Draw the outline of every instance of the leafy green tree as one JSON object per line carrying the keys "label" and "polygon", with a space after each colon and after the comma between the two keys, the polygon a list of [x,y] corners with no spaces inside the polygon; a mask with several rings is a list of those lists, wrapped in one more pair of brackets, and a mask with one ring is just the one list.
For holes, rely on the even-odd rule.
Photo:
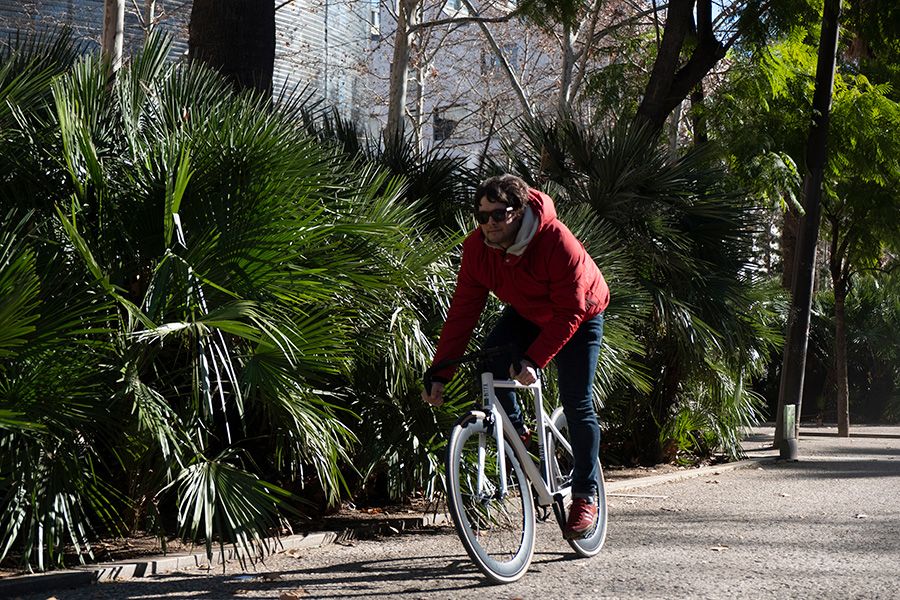
{"label": "leafy green tree", "polygon": [[[814,9],[819,2],[807,0],[796,0],[774,3],[760,1],[715,3],[710,0],[671,0],[667,5],[661,33],[657,38],[655,60],[635,117],[637,123],[644,123],[659,132],[672,111],[693,93],[692,102],[697,105],[705,98],[701,82],[732,48],[748,51],[765,45],[769,39],[802,22],[809,22],[819,12]],[[702,127],[694,133],[698,140],[705,141]]]}
{"label": "leafy green tree", "polygon": [[[834,295],[835,325],[838,330],[832,350],[834,379],[839,382],[838,398],[842,406],[842,431],[847,425],[847,391],[845,334],[842,314],[854,273],[876,267],[884,260],[884,252],[897,244],[891,222],[896,219],[896,161],[897,99],[894,87],[889,82],[891,69],[883,66],[878,56],[865,48],[861,31],[866,33],[886,61],[892,60],[892,42],[883,42],[871,31],[883,31],[865,18],[886,27],[891,22],[861,11],[859,2],[849,8],[847,40],[840,53],[834,91],[829,148],[831,155],[824,178],[825,192],[822,208],[829,245],[827,260]],[[815,67],[816,31],[798,27],[788,36],[731,70],[732,78],[710,110],[720,118],[710,118],[715,137],[728,149],[733,167],[747,179],[761,174],[757,167],[766,157],[775,158],[789,168],[774,171],[791,174],[806,150],[803,144],[805,120],[813,90],[811,74]],[[790,285],[793,244],[790,240],[795,219],[786,214],[782,242],[785,286]],[[762,178],[778,185],[770,186],[788,207],[796,189],[789,180]],[[864,73],[871,73],[879,80],[871,81]]]}
{"label": "leafy green tree", "polygon": [[873,86],[862,76],[843,78],[835,102],[833,131],[837,153],[830,166],[830,193],[824,202],[823,217],[828,225],[830,241],[828,263],[834,297],[834,317],[835,335],[834,358],[838,427],[839,435],[849,436],[848,341],[846,307],[854,276],[861,271],[880,269],[887,250],[897,252],[900,247],[900,233],[895,225],[900,219],[900,134],[900,103],[891,100],[883,94],[889,86]]}

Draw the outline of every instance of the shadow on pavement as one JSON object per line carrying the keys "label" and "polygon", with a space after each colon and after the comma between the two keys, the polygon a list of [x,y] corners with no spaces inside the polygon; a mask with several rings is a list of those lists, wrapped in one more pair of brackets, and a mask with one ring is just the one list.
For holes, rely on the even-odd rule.
{"label": "shadow on pavement", "polygon": [[[154,597],[175,600],[187,599],[220,600],[224,597],[240,597],[246,594],[271,594],[266,596],[276,598],[283,592],[300,589],[303,598],[334,598],[383,597],[420,592],[467,590],[480,587],[492,587],[477,570],[466,555],[453,556],[436,556],[408,557],[347,562],[324,569],[280,569],[275,576],[264,572],[230,575],[192,574],[178,572],[153,578],[149,581],[133,580],[121,583],[101,584],[109,593],[115,588],[114,598],[131,599]],[[380,586],[385,582],[399,582],[409,584],[399,591],[396,586]],[[535,564],[554,561],[542,560],[536,556]],[[66,593],[58,593],[59,600],[66,600]],[[108,597],[104,594],[97,597]]]}
{"label": "shadow on pavement", "polygon": [[785,471],[792,471],[799,476],[823,479],[842,479],[876,477],[900,477],[900,461],[895,461],[872,459],[868,460],[856,458],[852,459],[846,459],[839,457],[825,458],[821,457],[805,458],[801,455],[800,460],[796,462],[788,462],[774,463],[768,467]]}

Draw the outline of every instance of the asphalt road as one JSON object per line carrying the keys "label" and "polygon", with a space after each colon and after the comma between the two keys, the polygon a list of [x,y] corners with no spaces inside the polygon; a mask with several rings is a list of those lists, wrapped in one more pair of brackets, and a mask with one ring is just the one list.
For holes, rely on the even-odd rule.
{"label": "asphalt road", "polygon": [[[278,598],[289,592],[296,598],[582,598],[900,598],[900,429],[867,429],[865,432],[895,437],[801,437],[799,463],[762,463],[748,468],[645,487],[611,496],[609,530],[605,549],[593,559],[576,559],[553,524],[539,526],[537,553],[530,570],[521,581],[505,586],[489,586],[469,561],[451,527],[276,555],[252,573],[175,573],[165,576],[101,584],[52,594],[58,600],[84,600],[89,598],[168,599]],[[51,598],[51,594],[27,596],[27,600]]]}

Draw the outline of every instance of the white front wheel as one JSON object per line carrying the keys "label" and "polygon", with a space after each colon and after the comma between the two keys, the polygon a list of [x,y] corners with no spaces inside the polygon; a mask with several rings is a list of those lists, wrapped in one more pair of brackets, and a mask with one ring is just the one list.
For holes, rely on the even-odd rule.
{"label": "white front wheel", "polygon": [[508,442],[505,445],[505,491],[501,481],[496,440],[492,426],[483,415],[469,413],[461,418],[452,431],[448,446],[446,471],[447,481],[448,506],[457,531],[468,554],[483,573],[495,583],[507,583],[517,580],[527,571],[533,556],[535,536],[535,519],[533,499],[529,483]]}

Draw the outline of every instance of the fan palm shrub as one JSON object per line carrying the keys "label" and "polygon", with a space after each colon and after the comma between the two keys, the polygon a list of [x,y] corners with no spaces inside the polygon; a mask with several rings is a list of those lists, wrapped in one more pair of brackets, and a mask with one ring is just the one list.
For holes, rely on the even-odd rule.
{"label": "fan palm shrub", "polygon": [[[174,527],[184,538],[204,543],[209,554],[215,543],[233,543],[252,556],[265,551],[265,536],[279,531],[286,516],[302,507],[300,496],[334,504],[346,486],[345,472],[352,471],[354,375],[366,354],[359,351],[361,335],[384,341],[409,335],[393,329],[389,315],[415,313],[422,282],[431,279],[447,246],[424,229],[415,204],[404,201],[405,181],[345,155],[307,133],[294,105],[247,94],[237,96],[219,76],[199,65],[181,66],[167,62],[169,43],[157,36],[112,79],[99,57],[85,56],[54,77],[17,121],[21,136],[42,126],[47,133],[31,151],[30,165],[41,165],[33,182],[13,169],[18,191],[15,202],[5,195],[0,211],[31,209],[17,230],[9,278],[37,277],[49,305],[68,307],[55,322],[34,321],[35,336],[79,340],[64,346],[78,356],[59,365],[79,376],[46,378],[65,390],[54,393],[54,405],[29,412],[14,402],[23,391],[3,397],[4,447],[19,449],[28,437],[49,475],[25,480],[14,475],[29,459],[5,455],[2,473],[4,552],[20,551],[26,563],[44,569],[46,556],[59,565],[66,541],[84,555],[91,535],[151,526],[163,537]],[[11,350],[1,358],[0,375],[29,372],[43,356]],[[70,414],[60,426],[81,452],[62,452],[37,434]],[[13,328],[7,339],[36,353],[40,346]],[[54,498],[64,496],[72,509],[52,510]],[[39,267],[29,268],[31,257],[47,257]],[[54,314],[31,307],[42,319]],[[0,156],[13,154],[5,140]]]}
{"label": "fan palm shrub", "polygon": [[568,115],[556,120],[527,122],[523,127],[529,153],[520,148],[513,156],[517,170],[558,197],[561,210],[589,211],[594,224],[572,227],[589,241],[591,229],[604,235],[588,246],[610,283],[612,295],[600,371],[619,376],[601,383],[601,397],[606,399],[603,415],[609,452],[626,461],[654,462],[673,459],[681,450],[703,454],[719,449],[734,457],[740,453],[739,431],[757,420],[762,400],[750,390],[748,379],[764,370],[767,358],[780,342],[777,326],[781,311],[774,288],[766,283],[752,264],[752,243],[758,226],[756,209],[750,199],[734,186],[709,147],[695,148],[676,158],[659,145],[651,132],[633,127],[598,128]]}
{"label": "fan palm shrub", "polygon": [[325,144],[331,144],[353,162],[374,166],[406,182],[401,201],[415,210],[415,226],[423,235],[443,241],[438,255],[424,255],[416,273],[409,273],[415,283],[404,288],[395,288],[389,293],[400,296],[396,303],[373,302],[366,317],[355,320],[354,334],[358,342],[355,349],[351,376],[352,400],[349,407],[360,418],[352,427],[359,440],[352,456],[359,472],[354,474],[353,496],[370,503],[405,500],[418,493],[430,497],[442,490],[444,438],[462,408],[453,402],[436,409],[421,402],[422,375],[433,357],[435,341],[445,320],[459,259],[458,247],[471,225],[467,221],[473,192],[478,181],[477,174],[467,165],[465,159],[438,148],[422,149],[409,138],[400,138],[386,145],[362,132],[355,124],[334,114],[321,115],[303,105],[303,119],[310,133]]}
{"label": "fan palm shrub", "polygon": [[103,507],[117,504],[119,499],[103,475],[102,440],[116,429],[106,410],[114,378],[108,366],[113,355],[108,338],[105,318],[110,307],[78,266],[66,261],[63,249],[35,251],[34,246],[41,246],[27,233],[32,214],[9,210],[0,220],[0,409],[0,529],[4,537],[0,557],[13,550],[20,551],[41,570],[61,559],[61,551],[67,544],[83,551],[89,530],[87,515],[97,517],[100,525],[114,525]]}

